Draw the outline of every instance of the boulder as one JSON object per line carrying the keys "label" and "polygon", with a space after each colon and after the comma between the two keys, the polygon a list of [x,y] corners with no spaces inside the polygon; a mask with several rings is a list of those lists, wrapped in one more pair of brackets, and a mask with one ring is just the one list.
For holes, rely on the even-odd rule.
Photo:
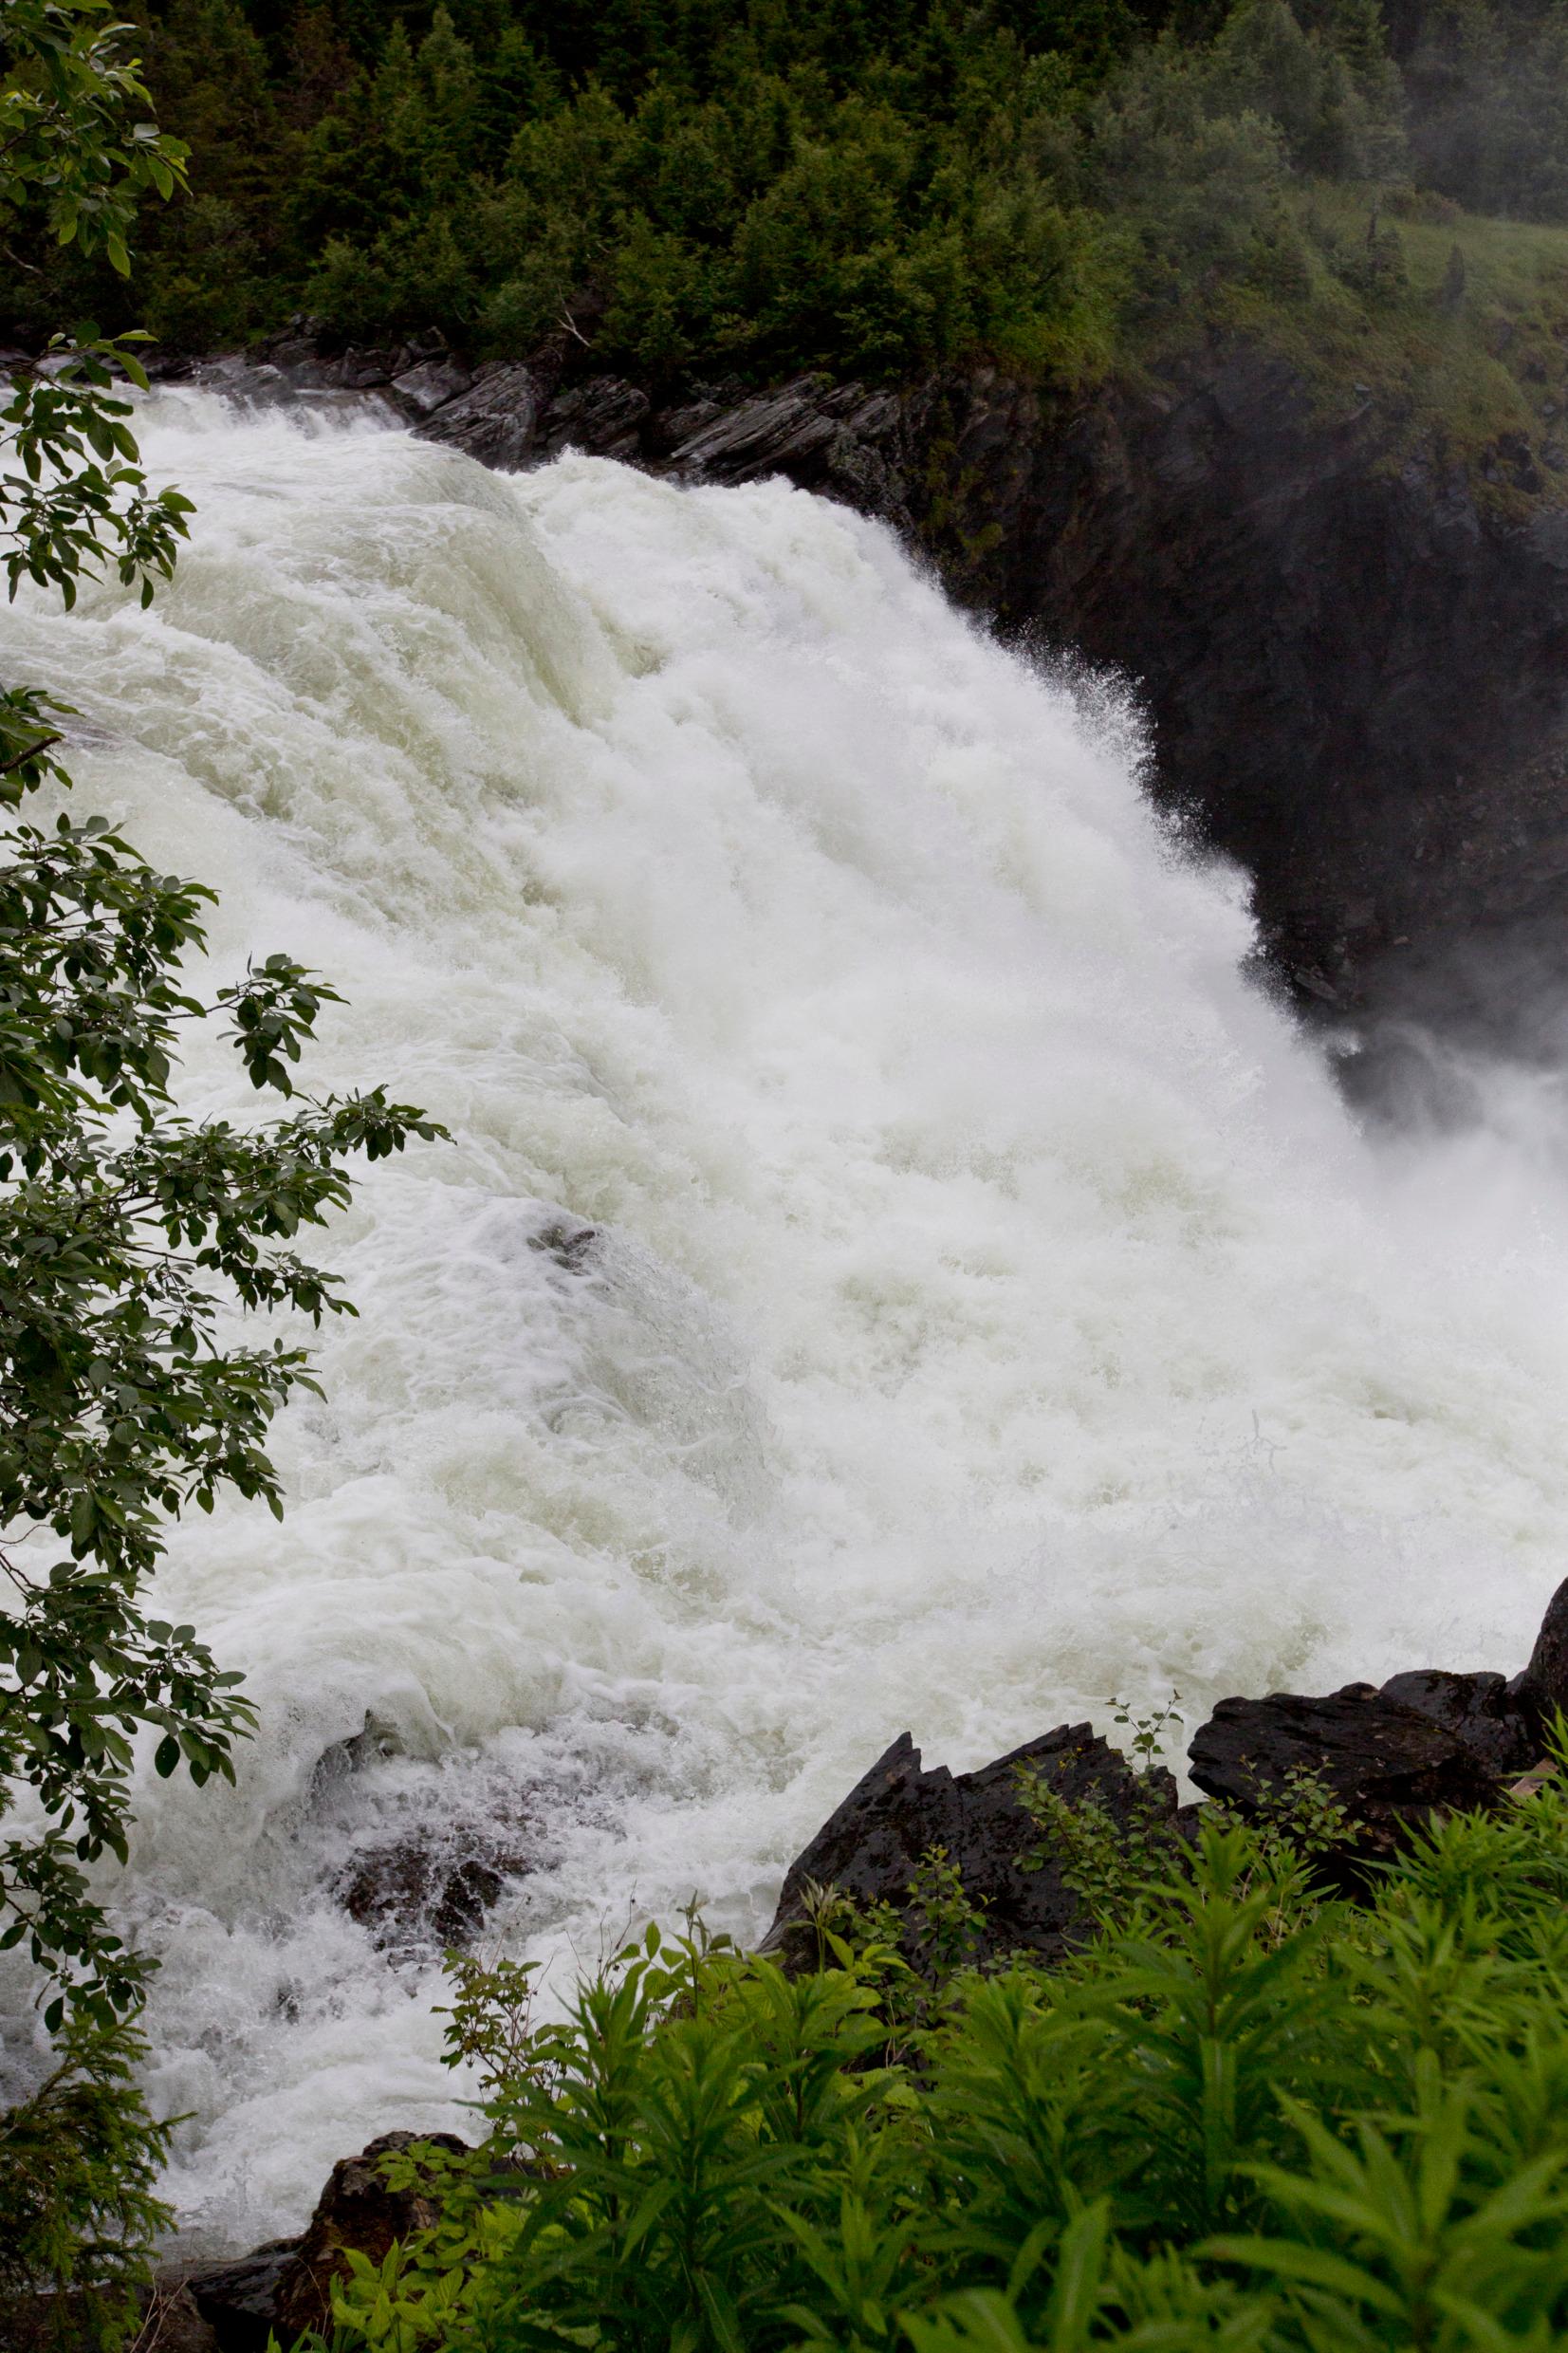
{"label": "boulder", "polygon": [[348,2274],[347,2251],[361,2252],[378,2265],[395,2241],[434,2225],[438,2210],[433,2198],[417,2190],[393,2192],[382,2177],[378,2160],[421,2140],[452,2155],[467,2155],[467,2144],[452,2135],[391,2132],[373,2140],[358,2155],[335,2165],[306,2229],[278,2277],[273,2322],[281,2344],[286,2347],[309,2329],[328,2330],[333,2283]]}
{"label": "boulder", "polygon": [[264,2353],[273,2336],[285,2352],[307,2330],[328,2331],[333,2283],[348,2274],[347,2251],[359,2251],[379,2264],[395,2241],[432,2226],[438,2216],[434,2200],[418,2190],[393,2192],[381,2176],[379,2159],[420,2141],[453,2155],[467,2155],[467,2144],[452,2135],[392,2132],[373,2140],[358,2155],[335,2165],[304,2234],[268,2243],[236,2260],[191,2273],[179,2286],[181,2317],[188,2307],[211,2333],[206,2339],[176,2337],[157,2341],[165,2353]]}
{"label": "boulder", "polygon": [[[940,1845],[959,1870],[968,1896],[986,1905],[985,1958],[1023,1948],[1046,1957],[1059,1957],[1084,1924],[1080,1905],[1050,1859],[1035,1872],[1020,1868],[1020,1856],[1041,1846],[1041,1833],[1018,1801],[1016,1778],[1021,1768],[1040,1769],[1069,1801],[1096,1794],[1116,1818],[1127,1819],[1139,1796],[1137,1779],[1124,1759],[1083,1724],[1060,1727],[974,1772],[954,1775],[942,1767],[926,1769],[908,1732],[898,1737],[858,1783],[791,1865],[763,1950],[779,1953],[792,1967],[808,1964],[814,1948],[806,1923],[810,1887],[830,1886],[858,1902],[908,1907],[910,1882],[928,1852]],[[1175,1784],[1162,1771],[1154,1781],[1161,1808],[1175,1817]]]}
{"label": "boulder", "polygon": [[1262,1795],[1279,1793],[1296,1769],[1312,1772],[1347,1807],[1356,1822],[1355,1853],[1362,1858],[1392,1853],[1403,1834],[1442,1809],[1481,1807],[1495,1802],[1502,1787],[1497,1770],[1487,1764],[1469,1738],[1434,1714],[1365,1683],[1353,1683],[1325,1697],[1275,1694],[1260,1699],[1227,1698],[1195,1735],[1189,1750],[1191,1777],[1201,1790],[1246,1816]]}
{"label": "boulder", "polygon": [[1552,1596],[1528,1663],[1510,1690],[1515,1703],[1522,1709],[1536,1736],[1537,1746],[1559,1710],[1568,1716],[1568,1580],[1562,1582]]}
{"label": "boulder", "polygon": [[346,1910],[390,1952],[424,1955],[471,1941],[509,1880],[524,1875],[530,1860],[519,1848],[492,1836],[470,1834],[460,1843],[417,1833],[360,1850],[334,1890]]}
{"label": "boulder", "polygon": [[211,2328],[218,2353],[265,2353],[275,2325],[279,2284],[303,2242],[298,2236],[271,2241],[234,2260],[193,2273],[184,2285],[200,2319]]}
{"label": "boulder", "polygon": [[432,438],[456,447],[476,460],[499,471],[517,471],[535,459],[539,453],[536,432],[542,400],[542,385],[534,370],[523,364],[507,364],[479,368],[470,388],[434,410],[422,429]]}
{"label": "boulder", "polygon": [[425,417],[470,390],[473,380],[470,372],[448,356],[421,360],[391,380],[391,391],[420,417]]}
{"label": "boulder", "polygon": [[1381,1685],[1381,1695],[1429,1716],[1466,1742],[1489,1772],[1502,1777],[1521,1772],[1535,1761],[1540,1746],[1534,1728],[1502,1674],[1493,1672],[1462,1673],[1427,1669],[1399,1674]]}

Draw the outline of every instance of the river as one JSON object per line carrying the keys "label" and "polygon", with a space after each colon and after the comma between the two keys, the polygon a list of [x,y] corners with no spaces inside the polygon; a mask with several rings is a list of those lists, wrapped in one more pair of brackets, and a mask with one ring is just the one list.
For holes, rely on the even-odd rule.
{"label": "river", "polygon": [[[1568,1555],[1568,1233],[1551,1077],[1491,1074],[1489,1124],[1375,1143],[1356,1130],[1322,1053],[1252,978],[1245,880],[1185,852],[1142,794],[1137,726],[1123,696],[1042,675],[959,617],[883,529],[784,486],[688,491],[579,457],[508,479],[361,417],[234,412],[209,396],[166,392],[147,411],[148,466],[197,499],[192,548],[152,610],[95,588],[71,619],[24,599],[2,624],[8,674],[55,685],[80,708],[76,805],[110,812],[150,856],[219,887],[210,979],[281,947],[341,988],[310,1073],[323,1090],[380,1081],[446,1121],[455,1139],[375,1170],[323,1248],[361,1308],[322,1341],[325,1402],[301,1401],[277,1428],[288,1518],[236,1504],[177,1531],[157,1597],[247,1675],[264,1719],[232,1791],[147,1782],[131,1865],[113,1896],[163,1963],[148,2018],[159,2107],[187,2113],[171,2184],[192,2244],[221,2249],[298,2226],[331,2160],[389,2126],[463,2126],[462,2087],[440,2067],[439,1973],[418,1943],[390,1952],[340,1899],[378,1853],[502,1853],[509,1884],[486,1934],[563,1976],[695,1894],[716,1926],[756,1933],[788,1859],[883,1744],[907,1726],[932,1760],[970,1766],[1051,1725],[1179,1693],[1190,1721],[1223,1693],[1308,1689],[1425,1663],[1517,1665]],[[188,1069],[187,1108],[255,1113],[226,1049],[204,1044]],[[25,1984],[8,1961],[12,2062],[31,2047]]]}

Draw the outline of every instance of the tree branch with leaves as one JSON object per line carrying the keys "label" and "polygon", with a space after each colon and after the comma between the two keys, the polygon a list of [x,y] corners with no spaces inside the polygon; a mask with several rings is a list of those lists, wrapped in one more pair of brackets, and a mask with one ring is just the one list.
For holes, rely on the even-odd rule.
{"label": "tree branch with leaves", "polygon": [[[94,1867],[127,1856],[138,1739],[152,1734],[156,1772],[233,1780],[235,1748],[255,1712],[192,1627],[149,1615],[147,1591],[174,1519],[229,1491],[284,1510],[279,1477],[265,1449],[270,1421],[296,1388],[315,1389],[307,1349],[281,1339],[236,1346],[226,1336],[234,1309],[323,1317],[355,1312],[332,1274],[298,1252],[298,1237],[347,1204],[351,1158],[378,1159],[444,1131],[379,1088],[341,1099],[296,1097],[295,1071],[335,991],[286,955],[270,954],[209,999],[191,993],[185,968],[204,948],[209,889],[153,870],[102,818],[24,819],[31,796],[71,783],[60,757],[74,713],[34,686],[0,682],[0,1823],[28,1790],[34,1819],[0,1837],[0,1948],[27,1948],[63,2066],[44,2108],[75,2114],[62,2088],[81,2082],[124,2123],[74,2235],[56,2205],[32,2251],[0,2268],[0,2280],[64,2275],[116,2214],[109,2277],[128,2279],[125,2234],[143,2248],[157,2212],[147,2167],[163,2146],[124,2065],[152,1963],[114,1933]],[[148,489],[125,385],[147,387],[131,337],[104,340],[91,324],[55,341],[0,407],[0,557],[12,599],[26,584],[72,606],[81,578],[110,573],[147,603],[172,571],[193,506],[176,491]],[[54,235],[128,270],[137,203],[183,187],[185,149],[156,127],[124,27],[101,0],[0,0],[0,230],[42,213]],[[292,1101],[287,1114],[257,1125],[182,1117],[175,1096],[182,1031],[219,1023],[254,1089]],[[11,2111],[0,2123],[0,2207],[3,2196]]]}

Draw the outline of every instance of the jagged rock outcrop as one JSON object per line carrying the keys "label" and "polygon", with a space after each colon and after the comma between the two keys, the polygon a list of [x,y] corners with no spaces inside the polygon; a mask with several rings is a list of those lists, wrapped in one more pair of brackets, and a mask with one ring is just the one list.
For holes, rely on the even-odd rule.
{"label": "jagged rock outcrop", "polygon": [[[1289,1788],[1293,1775],[1309,1774],[1347,1809],[1345,1866],[1352,1881],[1367,1860],[1392,1853],[1402,1837],[1443,1811],[1490,1806],[1531,1780],[1554,1710],[1568,1709],[1568,1584],[1566,1579],[1551,1599],[1527,1668],[1510,1683],[1498,1671],[1403,1671],[1379,1687],[1357,1681],[1323,1697],[1285,1694],[1223,1699],[1189,1745],[1191,1778],[1200,1790],[1244,1818]],[[925,1768],[909,1733],[900,1734],[838,1807],[789,1868],[766,1946],[799,1963],[811,1958],[810,1890],[829,1886],[858,1903],[909,1904],[911,1881],[925,1856],[941,1846],[957,1865],[968,1893],[987,1905],[987,1953],[1026,1949],[1058,1956],[1083,1924],[1079,1906],[1016,1791],[1020,1767],[1036,1769],[1070,1803],[1093,1795],[1116,1822],[1146,1828],[1163,1812],[1174,1837],[1191,1836],[1197,1807],[1178,1807],[1175,1783],[1163,1770],[1145,1780],[1085,1724],[1061,1727],[970,1774]]]}
{"label": "jagged rock outcrop", "polygon": [[1368,1684],[1352,1684],[1322,1697],[1278,1694],[1255,1700],[1229,1698],[1221,1703],[1189,1746],[1190,1769],[1198,1788],[1245,1816],[1262,1800],[1287,1794],[1293,1774],[1310,1774],[1351,1810],[1356,1826],[1355,1843],[1358,1855],[1382,1855],[1393,1851],[1402,1833],[1440,1811],[1484,1806],[1495,1799],[1501,1780],[1459,1732]]}
{"label": "jagged rock outcrop", "polygon": [[1381,1685],[1381,1696],[1425,1714],[1455,1734],[1491,1774],[1503,1778],[1524,1771],[1536,1759],[1540,1746],[1538,1728],[1527,1709],[1520,1703],[1515,1688],[1498,1672],[1459,1673],[1430,1669],[1402,1673]]}
{"label": "jagged rock outcrop", "polygon": [[805,375],[764,393],[726,384],[661,404],[625,380],[603,376],[560,386],[547,362],[481,370],[462,398],[420,421],[425,437],[454,445],[486,463],[515,467],[544,461],[569,448],[618,459],[685,481],[732,485],[779,475],[893,523],[910,536],[918,536],[921,503],[911,479],[920,457],[924,413],[913,397],[836,382],[825,375]]}
{"label": "jagged rock outcrop", "polygon": [[[982,1957],[1020,1950],[1058,1958],[1082,1922],[1081,1906],[1047,1852],[1040,1867],[1024,1870],[1019,1858],[1042,1848],[1041,1833],[1018,1800],[1019,1770],[1036,1770],[1069,1803],[1094,1795],[1117,1822],[1128,1819],[1141,1793],[1128,1762],[1084,1723],[1059,1728],[975,1771],[955,1776],[943,1767],[926,1769],[909,1732],[900,1735],[858,1784],[790,1866],[764,1950],[780,1953],[790,1965],[810,1961],[816,1948],[809,1918],[811,1889],[831,1887],[861,1905],[886,1903],[902,1912],[910,1905],[910,1884],[926,1856],[938,1847],[957,1868],[968,1899],[986,1909]],[[1147,1787],[1174,1820],[1175,1784],[1162,1771]]]}
{"label": "jagged rock outcrop", "polygon": [[1539,1737],[1552,1726],[1558,1714],[1568,1719],[1568,1579],[1563,1580],[1551,1599],[1528,1663],[1509,1690]]}

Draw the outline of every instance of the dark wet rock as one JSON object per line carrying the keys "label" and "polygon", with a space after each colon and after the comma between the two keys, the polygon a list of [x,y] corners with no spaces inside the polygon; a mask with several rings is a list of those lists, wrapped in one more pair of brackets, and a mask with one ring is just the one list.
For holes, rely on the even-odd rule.
{"label": "dark wet rock", "polygon": [[389,422],[415,413],[389,389],[394,360],[385,356],[348,355],[325,361],[295,338],[261,356],[231,354],[197,361],[173,361],[157,370],[157,382],[189,381],[247,406],[289,405],[304,399],[321,407],[355,408],[373,402],[377,414]]}
{"label": "dark wet rock", "polygon": [[865,511],[898,520],[908,507],[898,476],[897,454],[902,408],[898,396],[855,384],[838,385],[823,376],[807,376],[767,394],[754,395],[715,415],[692,419],[691,429],[674,439],[663,463],[677,478],[735,484],[780,473],[802,487],[828,491]]}
{"label": "dark wet rock", "polygon": [[1537,1736],[1537,1745],[1559,1710],[1568,1717],[1568,1580],[1563,1581],[1552,1596],[1527,1666],[1511,1688],[1517,1704],[1522,1709]]}
{"label": "dark wet rock", "polygon": [[567,449],[620,459],[635,459],[641,455],[641,428],[652,411],[648,395],[622,379],[598,377],[555,397],[542,415],[540,429],[540,454],[550,457]]}
{"label": "dark wet rock", "polygon": [[481,375],[466,397],[435,409],[417,428],[428,438],[454,444],[487,463],[511,468],[544,460],[567,449],[626,460],[682,480],[738,484],[778,475],[913,529],[913,521],[903,480],[905,404],[900,396],[807,375],[764,394],[730,385],[722,396],[701,395],[660,406],[641,388],[620,378],[598,375],[556,388],[554,361],[544,360]]}
{"label": "dark wet rock", "polygon": [[1222,1800],[1245,1817],[1264,1795],[1282,1793],[1293,1772],[1311,1772],[1349,1809],[1358,1826],[1353,1844],[1361,1857],[1392,1853],[1404,1833],[1442,1810],[1485,1806],[1498,1799],[1501,1781],[1465,1736],[1432,1715],[1362,1682],[1319,1698],[1280,1693],[1259,1699],[1227,1698],[1195,1735],[1189,1750],[1191,1777],[1208,1797]]}
{"label": "dark wet rock", "polygon": [[211,2328],[221,2353],[264,2353],[276,2324],[280,2283],[304,2242],[299,2236],[269,2242],[232,2261],[190,2274],[184,2286],[200,2317]]}
{"label": "dark wet rock", "polygon": [[217,2332],[203,2315],[185,2282],[171,2278],[157,2283],[143,2311],[141,2334],[135,2340],[132,2353],[221,2353]]}
{"label": "dark wet rock", "polygon": [[1504,1676],[1494,1672],[1461,1673],[1429,1669],[1399,1674],[1381,1686],[1382,1695],[1430,1717],[1462,1739],[1490,1773],[1501,1776],[1518,1773],[1534,1762],[1540,1746],[1533,1726],[1512,1695]]}
{"label": "dark wet rock", "polygon": [[307,383],[288,366],[267,360],[249,361],[231,355],[202,363],[193,372],[194,380],[206,389],[221,393],[231,399],[247,403],[267,403],[292,399]]}
{"label": "dark wet rock", "polygon": [[479,369],[470,389],[437,408],[425,428],[429,437],[455,447],[480,462],[500,471],[515,471],[537,459],[540,454],[537,428],[541,404],[541,381],[533,369],[519,363]]}
{"label": "dark wet rock", "polygon": [[390,380],[390,390],[422,417],[471,390],[473,375],[448,356],[423,360]]}
{"label": "dark wet rock", "polygon": [[657,466],[729,413],[744,396],[744,391],[727,399],[710,396],[696,398],[668,409],[657,410],[651,416],[647,441],[649,458]]}
{"label": "dark wet rock", "polygon": [[565,1271],[577,1273],[582,1272],[591,1260],[594,1246],[599,1238],[599,1228],[568,1219],[556,1219],[527,1237],[530,1249],[552,1257]]}
{"label": "dark wet rock", "polygon": [[[1123,1757],[1081,1723],[1060,1728],[974,1772],[953,1776],[946,1768],[924,1769],[910,1733],[902,1734],[875,1764],[791,1865],[763,1950],[779,1953],[793,1966],[808,1964],[815,1947],[806,1918],[812,1887],[831,1887],[858,1902],[908,1907],[910,1881],[932,1848],[940,1846],[959,1871],[968,1899],[987,1903],[985,1954],[999,1955],[1022,1948],[1056,1958],[1083,1924],[1080,1906],[1049,1859],[1036,1872],[1021,1869],[1019,1857],[1041,1846],[1041,1833],[1017,1800],[1018,1769],[1039,1769],[1069,1802],[1096,1794],[1116,1819],[1126,1819],[1138,1795],[1136,1779]],[[1176,1788],[1163,1772],[1154,1785],[1174,1820]]]}
{"label": "dark wet rock", "polygon": [[380,391],[390,387],[401,356],[351,350],[326,371],[325,388],[353,392]]}
{"label": "dark wet rock", "polygon": [[451,1839],[415,1834],[362,1851],[338,1883],[336,1893],[343,1907],[389,1951],[412,1957],[471,1942],[510,1879],[523,1875],[529,1860],[519,1848],[478,1835],[455,1852]]}
{"label": "dark wet rock", "polygon": [[329,1745],[318,1759],[310,1775],[309,1801],[317,1809],[329,1801],[358,1775],[398,1752],[399,1745],[394,1731],[367,1710],[360,1732]]}
{"label": "dark wet rock", "polygon": [[468,2145],[451,2134],[421,2136],[395,2131],[373,2140],[358,2155],[335,2165],[308,2225],[277,2278],[272,2320],[282,2345],[287,2346],[308,2329],[326,2329],[333,2282],[348,2275],[347,2251],[361,2252],[378,2265],[395,2240],[432,2227],[438,2217],[434,2200],[418,2190],[393,2192],[383,2178],[378,2160],[423,2140],[437,2149],[461,2157]]}

